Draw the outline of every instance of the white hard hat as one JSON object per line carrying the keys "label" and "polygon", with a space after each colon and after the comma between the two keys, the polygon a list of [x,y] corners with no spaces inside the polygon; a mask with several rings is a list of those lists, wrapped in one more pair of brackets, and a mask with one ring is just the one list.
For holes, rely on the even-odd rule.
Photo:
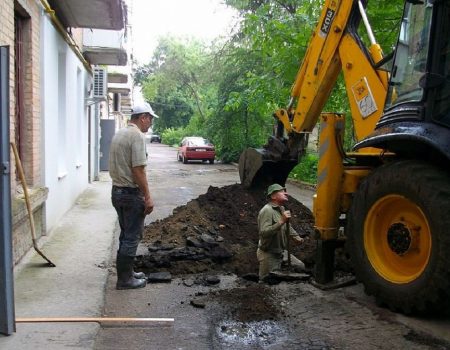
{"label": "white hard hat", "polygon": [[144,113],[148,113],[154,117],[159,118],[159,117],[153,110],[149,103],[143,103],[137,105],[132,108],[132,116],[135,115]]}

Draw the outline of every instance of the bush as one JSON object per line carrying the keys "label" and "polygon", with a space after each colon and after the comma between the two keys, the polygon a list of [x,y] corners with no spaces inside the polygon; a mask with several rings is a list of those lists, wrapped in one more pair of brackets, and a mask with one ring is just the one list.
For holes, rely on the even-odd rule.
{"label": "bush", "polygon": [[289,175],[290,178],[312,184],[317,184],[317,166],[319,157],[317,153],[307,152],[303,157],[298,165],[293,169]]}
{"label": "bush", "polygon": [[163,131],[161,136],[165,144],[174,146],[178,146],[185,135],[185,131],[184,128],[178,128],[176,129],[172,128],[168,128]]}

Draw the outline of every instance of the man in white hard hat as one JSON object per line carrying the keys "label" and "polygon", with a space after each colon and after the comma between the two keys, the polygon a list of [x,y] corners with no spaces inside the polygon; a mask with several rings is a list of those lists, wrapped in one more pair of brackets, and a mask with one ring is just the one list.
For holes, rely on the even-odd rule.
{"label": "man in white hard hat", "polygon": [[153,211],[154,204],[150,194],[146,173],[147,157],[146,149],[145,134],[152,125],[153,119],[158,117],[148,103],[133,106],[131,117],[127,127],[120,130],[113,137],[110,148],[109,170],[112,181],[112,203],[118,215],[120,227],[119,245],[116,262],[117,276],[116,289],[132,289],[145,287],[146,283],[145,273],[133,271],[133,264],[139,242],[142,238],[145,216]]}

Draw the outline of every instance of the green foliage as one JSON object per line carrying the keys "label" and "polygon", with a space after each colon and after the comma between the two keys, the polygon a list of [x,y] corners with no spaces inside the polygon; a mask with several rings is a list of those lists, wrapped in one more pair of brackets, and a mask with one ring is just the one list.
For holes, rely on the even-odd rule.
{"label": "green foliage", "polygon": [[[275,110],[286,107],[290,97],[290,90],[320,15],[322,2],[314,0],[223,0],[239,11],[241,18],[238,30],[224,42],[208,44],[191,39],[168,37],[161,38],[150,62],[137,68],[134,73],[135,83],[141,86],[144,95],[161,117],[155,124],[155,130],[160,133],[167,144],[177,144],[185,136],[204,136],[215,144],[218,156],[225,161],[237,161],[241,152],[248,147],[261,147],[272,133],[274,121],[272,115]],[[367,13],[375,35],[386,53],[390,52],[397,38],[403,0],[369,0]],[[342,76],[340,77],[325,107],[325,111],[345,113],[346,117],[345,149],[350,150],[353,144],[351,112]],[[303,159],[307,166],[300,165],[300,178],[314,179],[315,171],[308,172],[315,164],[316,155],[310,154]],[[367,35],[361,23],[359,33],[368,45]]]}
{"label": "green foliage", "polygon": [[162,140],[163,138],[165,144],[171,145],[175,147],[177,147],[180,143],[182,139],[185,135],[184,130],[183,128],[166,128],[162,133]]}
{"label": "green foliage", "polygon": [[178,146],[183,138],[189,136],[196,136],[203,137],[209,139],[209,136],[205,132],[201,130],[202,126],[200,125],[199,118],[193,117],[189,122],[189,124],[185,127],[172,128],[170,127],[165,129],[162,133],[162,138],[166,144],[174,146]]}
{"label": "green foliage", "polygon": [[299,181],[305,182],[311,184],[317,184],[317,169],[318,161],[319,157],[317,153],[307,152],[303,157],[298,165],[293,169],[289,175],[289,177]]}
{"label": "green foliage", "polygon": [[371,23],[372,29],[377,40],[386,54],[390,53],[396,44],[401,22],[401,15],[403,10],[404,2],[403,0],[377,0],[375,1],[369,1],[367,9],[367,14]]}
{"label": "green foliage", "polygon": [[[184,40],[171,37],[165,37],[160,40],[150,63],[136,69],[135,74],[135,83],[141,85],[144,97],[154,105],[155,110],[161,117],[160,128],[177,127],[184,127],[195,114],[204,119],[206,119],[214,99],[214,83],[209,81],[209,63],[208,54],[209,48],[201,42],[194,40]],[[143,72],[148,72],[147,76],[143,79]]]}

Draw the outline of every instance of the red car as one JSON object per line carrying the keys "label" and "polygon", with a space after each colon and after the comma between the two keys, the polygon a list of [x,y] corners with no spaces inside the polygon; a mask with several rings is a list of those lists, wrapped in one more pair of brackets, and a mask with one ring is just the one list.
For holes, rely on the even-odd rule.
{"label": "red car", "polygon": [[182,141],[178,150],[177,157],[178,161],[181,161],[186,164],[190,160],[196,160],[209,161],[210,165],[214,163],[215,155],[215,150],[214,145],[207,140],[201,137],[185,137]]}

